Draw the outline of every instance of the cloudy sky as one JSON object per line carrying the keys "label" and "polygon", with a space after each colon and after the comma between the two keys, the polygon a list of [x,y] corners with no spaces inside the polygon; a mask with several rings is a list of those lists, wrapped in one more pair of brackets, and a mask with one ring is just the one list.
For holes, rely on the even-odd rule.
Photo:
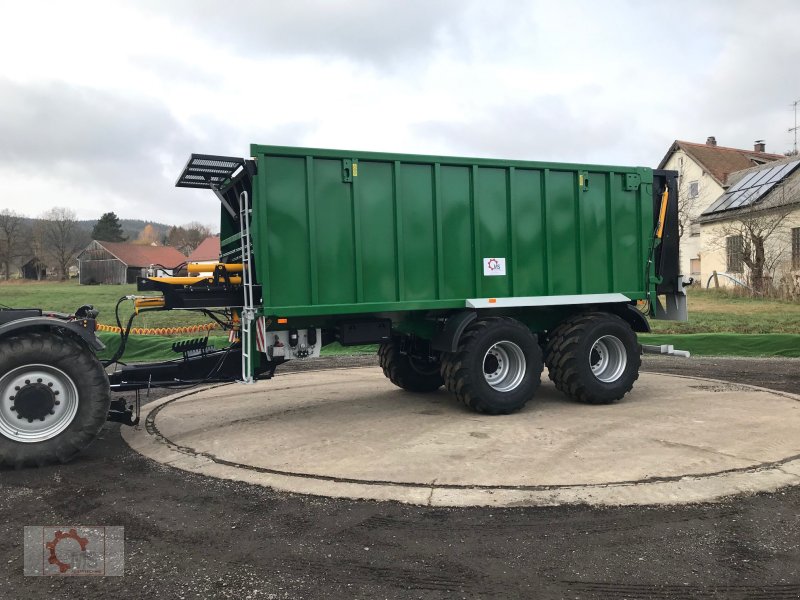
{"label": "cloudy sky", "polygon": [[0,1],[0,206],[35,216],[54,206],[72,207],[81,218],[94,218],[111,209],[120,216],[181,224],[195,219],[213,226],[219,207],[211,193],[172,187],[190,152],[247,156],[252,143],[508,158],[656,166],[674,138],[701,142],[713,134],[721,145],[750,148],[755,139],[766,139],[768,151],[785,152],[791,148],[792,102],[800,97],[800,1],[661,1],[309,0],[220,2],[215,0]]}

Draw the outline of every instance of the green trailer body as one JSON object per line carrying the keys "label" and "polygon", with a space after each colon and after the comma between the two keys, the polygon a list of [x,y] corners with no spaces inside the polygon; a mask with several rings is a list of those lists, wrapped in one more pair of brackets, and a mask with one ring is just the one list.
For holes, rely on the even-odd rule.
{"label": "green trailer body", "polygon": [[[253,145],[250,150],[258,169],[252,183],[252,243],[255,280],[262,286],[261,314],[279,317],[313,316],[464,308],[491,300],[497,309],[529,297],[532,305],[543,305],[545,297],[562,306],[576,296],[620,294],[632,301],[645,299],[656,282],[647,269],[653,234],[653,170],[643,168],[378,153]],[[239,226],[224,209],[222,213],[223,254],[237,252]]]}

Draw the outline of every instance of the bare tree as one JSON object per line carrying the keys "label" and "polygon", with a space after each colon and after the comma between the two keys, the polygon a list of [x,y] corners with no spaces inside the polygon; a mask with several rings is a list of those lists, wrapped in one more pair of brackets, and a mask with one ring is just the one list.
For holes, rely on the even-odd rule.
{"label": "bare tree", "polygon": [[69,267],[76,255],[88,242],[88,233],[81,230],[77,222],[75,212],[67,208],[57,207],[46,212],[42,217],[43,237],[46,252],[56,267],[60,279],[64,280],[68,278]]}
{"label": "bare tree", "polygon": [[695,191],[693,196],[691,183],[688,179],[682,162],[678,171],[678,220],[679,238],[683,239],[685,232],[691,233],[690,229],[698,211],[698,208],[705,208],[698,206],[699,198],[699,194]]}
{"label": "bare tree", "polygon": [[166,237],[166,244],[174,247],[183,253],[187,255],[199,246],[201,242],[211,235],[210,228],[197,222],[192,222],[182,226],[176,227],[174,226],[170,229]]}
{"label": "bare tree", "polygon": [[10,279],[12,266],[16,260],[24,256],[25,252],[24,244],[26,227],[22,215],[8,209],[3,209],[0,213],[0,263],[3,268],[3,274],[6,280]]}

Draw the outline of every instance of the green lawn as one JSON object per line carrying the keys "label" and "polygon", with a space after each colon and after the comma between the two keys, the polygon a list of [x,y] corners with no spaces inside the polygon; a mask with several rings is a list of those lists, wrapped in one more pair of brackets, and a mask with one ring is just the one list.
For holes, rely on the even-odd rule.
{"label": "green lawn", "polygon": [[[689,317],[688,323],[655,320],[651,322],[654,335],[641,337],[644,343],[670,343],[699,354],[766,355],[800,356],[800,303],[748,298],[723,290],[689,290]],[[81,286],[72,281],[63,283],[51,282],[0,283],[0,303],[14,307],[36,307],[63,312],[71,312],[83,304],[92,304],[100,310],[99,323],[114,324],[114,305],[121,296],[137,293],[134,285],[115,286],[111,285]],[[181,311],[145,312],[133,322],[136,327],[165,327],[207,323],[208,319],[199,314]],[[169,346],[177,337],[130,336],[128,360],[139,360],[170,356]],[[325,349],[325,354],[374,352],[374,347],[344,348],[333,345]],[[130,301],[122,305],[121,316],[125,320],[132,310]],[[118,339],[112,334],[103,334],[103,338],[113,349]],[[225,345],[225,337],[215,337],[214,341],[217,346]]]}
{"label": "green lawn", "polygon": [[[114,308],[120,297],[137,293],[135,285],[104,285],[80,286],[76,281],[60,282],[0,282],[0,304],[16,308],[31,307],[62,312],[73,312],[83,304],[91,304],[100,310],[98,322],[110,325],[115,325]],[[171,345],[180,338],[203,337],[203,332],[179,336],[130,336],[126,349],[125,359],[131,362],[174,358],[178,356],[171,351]],[[134,321],[134,326],[147,328],[179,326],[208,323],[210,319],[200,314],[183,311],[142,312]],[[375,346],[343,347],[335,343],[324,348],[322,352],[326,355],[375,353]],[[107,359],[119,345],[119,335],[114,333],[100,332],[99,336],[108,348],[100,356]],[[210,334],[210,344],[223,349],[227,344],[227,337],[218,330]],[[127,301],[120,306],[120,315],[124,323],[132,311],[132,302]]]}
{"label": "green lawn", "polygon": [[[83,304],[91,304],[100,311],[98,322],[110,325],[115,325],[114,309],[118,299],[123,296],[134,294],[145,295],[149,294],[137,292],[135,284],[123,285],[102,285],[82,286],[74,280],[66,282],[18,282],[0,283],[0,303],[17,308],[26,307],[40,308],[60,312],[73,312]],[[165,327],[207,323],[209,319],[200,314],[182,311],[165,311],[161,312],[144,312],[134,319],[134,327]],[[120,317],[124,322],[133,310],[132,302],[126,301],[120,307]],[[157,297],[161,294],[149,293]]]}
{"label": "green lawn", "polygon": [[651,325],[654,333],[719,333],[723,332],[753,334],[783,333],[792,334],[800,334],[800,303],[767,299],[757,299],[743,296],[724,290],[690,289],[688,296],[689,322],[681,322],[652,320]]}

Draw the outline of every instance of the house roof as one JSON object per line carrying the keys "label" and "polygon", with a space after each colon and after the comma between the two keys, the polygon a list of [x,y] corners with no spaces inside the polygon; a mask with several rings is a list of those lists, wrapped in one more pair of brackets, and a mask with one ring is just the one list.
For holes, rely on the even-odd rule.
{"label": "house roof", "polygon": [[218,261],[220,254],[220,240],[219,236],[209,236],[200,243],[196,249],[189,254],[188,258],[188,262],[199,262]]}
{"label": "house roof", "polygon": [[761,163],[784,159],[783,155],[705,144],[676,140],[672,145],[660,163],[658,169],[663,168],[673,153],[680,149],[695,160],[721,186],[726,186],[728,182],[728,177],[731,173],[750,168]]}
{"label": "house roof", "polygon": [[186,257],[175,248],[168,246],[160,246],[142,245],[127,243],[100,241],[95,241],[101,246],[129,267],[145,267],[156,264],[169,268],[173,268],[186,261]]}
{"label": "house roof", "polygon": [[[701,215],[701,221],[705,222],[719,218],[726,218],[731,211],[752,207],[770,208],[797,203],[800,199],[798,195],[798,174],[800,174],[800,160],[796,157],[782,158],[784,159],[730,174],[729,179],[731,184],[726,191],[709,206]],[[783,192],[775,198],[769,195],[777,187],[784,187]]]}

